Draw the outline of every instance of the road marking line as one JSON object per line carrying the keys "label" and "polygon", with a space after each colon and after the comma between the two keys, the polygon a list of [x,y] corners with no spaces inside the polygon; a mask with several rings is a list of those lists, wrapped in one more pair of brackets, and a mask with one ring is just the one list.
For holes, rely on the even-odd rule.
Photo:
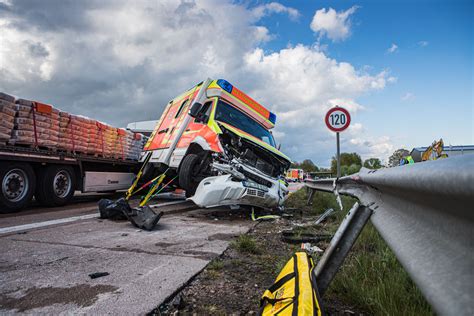
{"label": "road marking line", "polygon": [[94,218],[98,218],[99,214],[90,214],[86,215],[78,216],[66,218],[47,221],[29,224],[8,227],[4,228],[0,228],[0,234],[2,234],[32,229],[59,224],[61,224],[71,222],[88,219]]}
{"label": "road marking line", "polygon": [[[71,222],[95,218],[99,218],[99,214],[95,213],[91,214],[66,218],[58,219],[35,223],[21,225],[2,228],[0,228],[0,234],[3,234],[32,229],[44,227],[59,224],[69,223]],[[179,201],[174,201],[150,205],[150,207],[157,207],[171,205],[180,204],[186,202],[186,200],[181,200]]]}

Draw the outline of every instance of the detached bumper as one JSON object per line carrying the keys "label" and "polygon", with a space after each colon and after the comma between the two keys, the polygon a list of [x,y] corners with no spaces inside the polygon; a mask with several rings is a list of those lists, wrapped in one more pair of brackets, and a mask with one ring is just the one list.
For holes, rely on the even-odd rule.
{"label": "detached bumper", "polygon": [[194,196],[190,198],[196,205],[206,208],[227,205],[247,205],[270,209],[279,207],[283,204],[288,192],[288,188],[277,180],[272,180],[272,187],[263,186],[251,181],[241,181],[233,179],[232,175],[227,174],[219,176],[209,177],[201,181]]}

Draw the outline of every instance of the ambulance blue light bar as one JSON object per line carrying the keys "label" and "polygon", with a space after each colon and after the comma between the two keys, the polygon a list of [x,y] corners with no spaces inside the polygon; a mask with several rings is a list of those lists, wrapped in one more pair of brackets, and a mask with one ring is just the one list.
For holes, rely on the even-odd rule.
{"label": "ambulance blue light bar", "polygon": [[269,120],[272,124],[273,123],[274,126],[276,123],[276,114],[275,114],[271,112],[270,111]]}
{"label": "ambulance blue light bar", "polygon": [[229,93],[232,93],[233,88],[232,84],[231,84],[227,81],[223,79],[219,79],[218,81],[217,79],[217,84],[224,90]]}

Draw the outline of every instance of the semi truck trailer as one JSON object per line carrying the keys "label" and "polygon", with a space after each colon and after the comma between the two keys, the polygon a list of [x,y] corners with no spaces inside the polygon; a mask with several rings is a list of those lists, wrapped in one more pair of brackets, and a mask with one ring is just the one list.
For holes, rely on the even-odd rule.
{"label": "semi truck trailer", "polygon": [[0,204],[0,213],[20,210],[29,205],[33,197],[40,205],[49,206],[59,206],[67,204],[72,198],[75,191],[88,192],[112,192],[117,190],[126,189],[132,184],[137,168],[137,161],[132,161],[94,157],[89,155],[55,152],[47,150],[14,146],[0,146],[0,181],[1,185]]}
{"label": "semi truck trailer", "polygon": [[50,105],[30,100],[19,99],[4,93],[0,93],[0,213],[20,210],[28,206],[33,199],[39,204],[45,206],[62,206],[70,201],[76,191],[87,192],[111,192],[128,188],[132,183],[139,167],[138,162],[146,138],[141,134],[111,126],[95,120],[61,111]]}

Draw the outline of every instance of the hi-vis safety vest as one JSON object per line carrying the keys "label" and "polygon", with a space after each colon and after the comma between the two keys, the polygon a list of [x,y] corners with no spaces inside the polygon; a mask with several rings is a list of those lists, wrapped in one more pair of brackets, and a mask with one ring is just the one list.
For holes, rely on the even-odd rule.
{"label": "hi-vis safety vest", "polygon": [[297,252],[286,264],[271,287],[265,291],[261,299],[261,306],[260,315],[279,315],[283,316],[288,315],[325,315],[322,311],[314,273],[313,274],[314,263],[311,257],[305,252]]}

